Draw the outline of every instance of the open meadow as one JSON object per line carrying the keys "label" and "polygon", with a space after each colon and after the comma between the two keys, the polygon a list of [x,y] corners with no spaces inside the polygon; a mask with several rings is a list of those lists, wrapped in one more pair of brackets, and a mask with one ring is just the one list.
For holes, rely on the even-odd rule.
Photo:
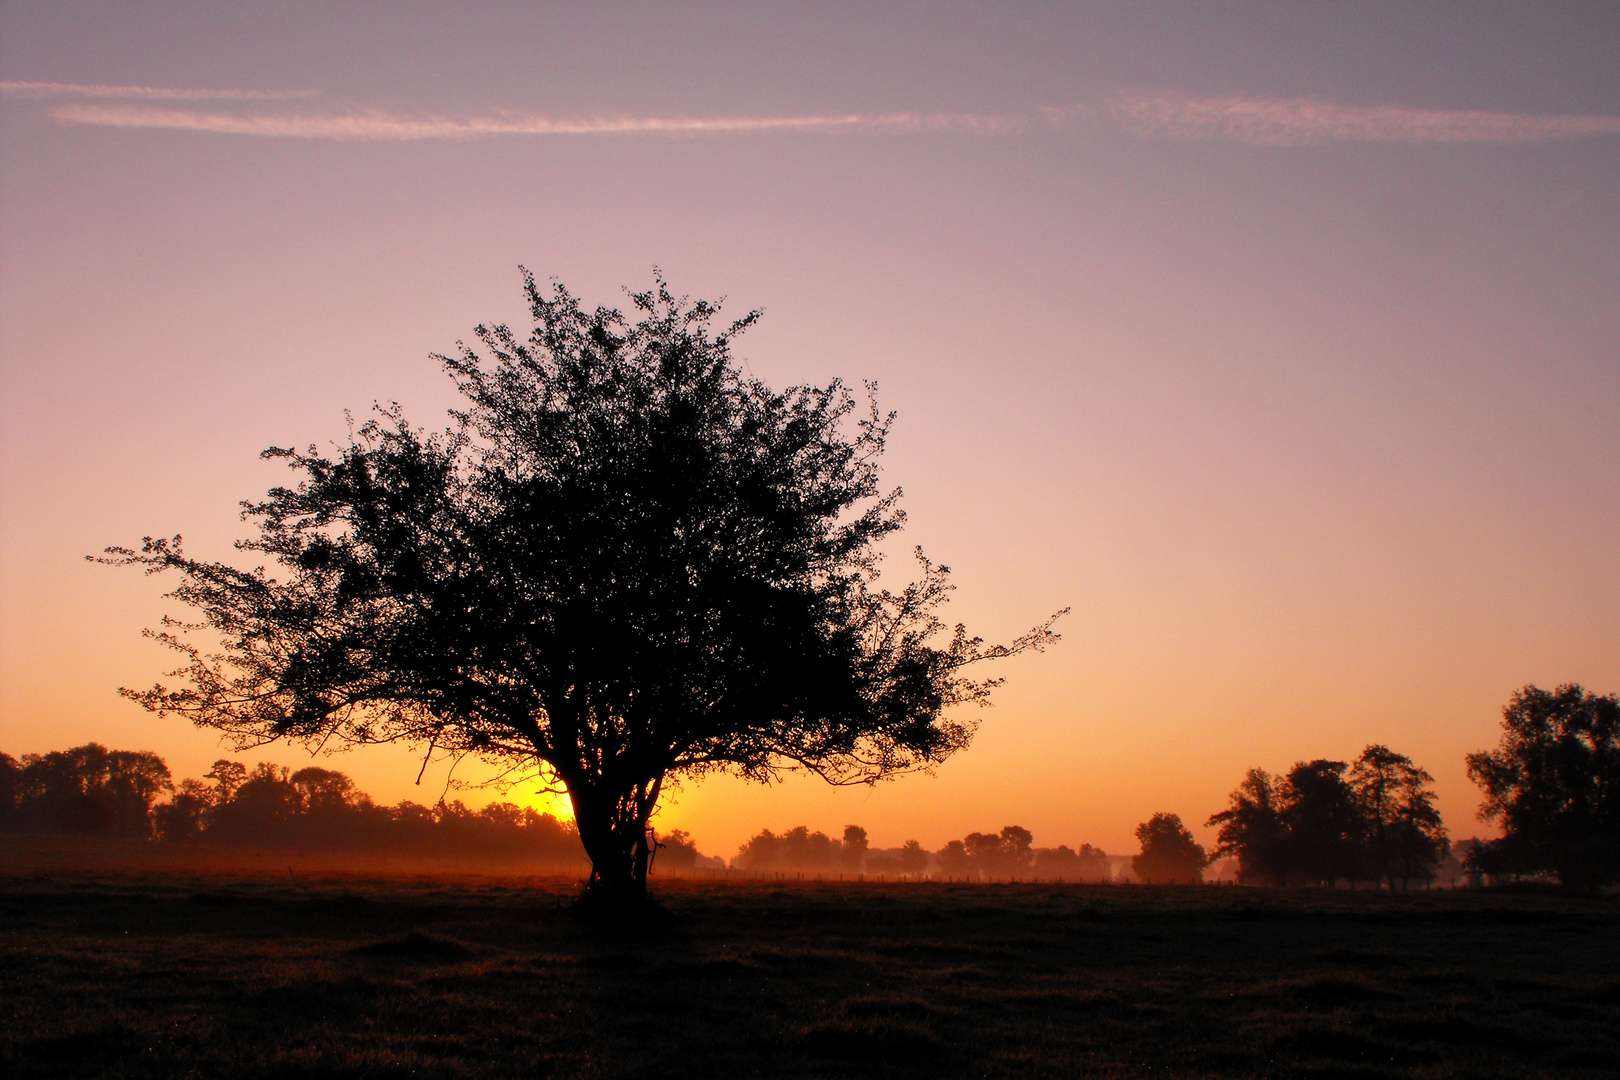
{"label": "open meadow", "polygon": [[1214,1076],[1611,1077],[1620,1073],[1620,907],[1541,891],[1380,893],[1112,886],[663,882],[656,889],[669,914],[655,925],[616,931],[576,919],[570,909],[576,883],[555,879],[142,869],[12,868],[0,875],[0,1072],[11,1077],[316,1076]]}

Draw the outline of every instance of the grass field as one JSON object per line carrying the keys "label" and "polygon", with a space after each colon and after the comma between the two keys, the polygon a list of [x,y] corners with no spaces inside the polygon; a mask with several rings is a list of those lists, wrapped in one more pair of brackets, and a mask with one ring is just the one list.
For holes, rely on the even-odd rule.
{"label": "grass field", "polygon": [[1221,1076],[1620,1077],[1620,904],[1537,892],[1367,893],[1091,886],[666,883],[657,890],[670,915],[658,926],[611,932],[571,917],[572,882],[527,879],[299,876],[130,869],[96,872],[0,870],[0,1072],[9,1077],[154,1076],[666,1077],[671,1076]]}

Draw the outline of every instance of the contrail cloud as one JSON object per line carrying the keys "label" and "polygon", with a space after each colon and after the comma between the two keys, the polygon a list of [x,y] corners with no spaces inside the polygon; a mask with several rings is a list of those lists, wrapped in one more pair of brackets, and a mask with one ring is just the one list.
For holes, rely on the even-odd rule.
{"label": "contrail cloud", "polygon": [[433,116],[412,117],[375,110],[346,113],[253,114],[117,105],[70,104],[53,109],[53,116],[66,123],[111,127],[180,130],[271,137],[363,141],[460,140],[494,136],[685,135],[834,131],[856,131],[901,133],[930,131],[999,134],[1027,124],[1028,119],[958,113],[819,114],[778,116],[686,118],[680,117],[608,117],[564,119],[533,115],[511,114],[456,119]]}
{"label": "contrail cloud", "polygon": [[1101,113],[1123,131],[1138,138],[1236,142],[1250,145],[1295,147],[1347,143],[1387,143],[1417,145],[1508,144],[1620,133],[1620,117],[1585,115],[1541,115],[1462,110],[1417,109],[1394,106],[1351,106],[1309,98],[1199,97],[1165,94],[1149,96],[1121,94],[1109,98]]}
{"label": "contrail cloud", "polygon": [[0,94],[9,97],[37,98],[64,97],[107,99],[186,100],[284,100],[310,98],[319,95],[319,91],[309,90],[274,91],[195,88],[178,88],[50,82],[0,81]]}
{"label": "contrail cloud", "polygon": [[[942,133],[1000,136],[1029,131],[1111,130],[1136,139],[1234,143],[1253,146],[1306,147],[1345,144],[1391,144],[1417,146],[1525,143],[1620,134],[1620,116],[1516,113],[1350,105],[1307,97],[1197,96],[1169,92],[1120,94],[1017,114],[953,112],[865,112],[747,116],[588,116],[571,118],[505,111],[460,117],[366,109],[343,110],[277,107],[276,103],[318,96],[318,92],[124,86],[45,82],[3,82],[0,89],[7,97],[79,99],[52,105],[49,113],[60,123],[98,127],[184,131],[274,138],[349,141],[465,140],[494,137],[677,136],[836,132],[885,134]],[[190,102],[231,102],[216,108]]]}

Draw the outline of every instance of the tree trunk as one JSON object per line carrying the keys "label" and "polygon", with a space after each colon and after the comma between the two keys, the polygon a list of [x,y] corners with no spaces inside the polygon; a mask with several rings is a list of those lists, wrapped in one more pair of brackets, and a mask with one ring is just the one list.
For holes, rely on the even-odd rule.
{"label": "tree trunk", "polygon": [[566,782],[580,839],[592,866],[581,904],[595,914],[612,919],[633,919],[648,908],[647,882],[652,850],[648,835],[648,821],[656,804],[662,777],[636,783],[628,792],[615,791],[584,778]]}

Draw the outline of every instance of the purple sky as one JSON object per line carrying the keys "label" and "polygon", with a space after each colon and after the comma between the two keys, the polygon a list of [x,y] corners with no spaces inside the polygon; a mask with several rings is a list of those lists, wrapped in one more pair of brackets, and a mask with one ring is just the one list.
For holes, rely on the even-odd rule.
{"label": "purple sky", "polygon": [[[152,683],[169,658],[138,635],[168,610],[160,582],[82,562],[105,545],[182,531],[196,554],[229,555],[237,503],[283,478],[255,455],[266,445],[342,439],[344,412],[398,399],[417,423],[438,424],[451,388],[429,359],[485,321],[521,321],[518,263],[610,305],[661,266],[677,289],[767,311],[740,346],[753,372],[776,384],[874,377],[899,418],[886,476],[906,489],[913,541],[958,572],[952,616],[1002,637],[1072,604],[1060,647],[1016,664],[974,747],[936,774],[849,793],[806,781],[762,789],[720,780],[680,791],[663,818],[723,855],[758,827],[866,825],[879,846],[1023,824],[1037,840],[1131,850],[1133,825],[1162,809],[1199,826],[1252,764],[1275,769],[1384,742],[1434,771],[1453,836],[1477,832],[1462,754],[1495,744],[1500,707],[1524,683],[1620,687],[1620,6],[1586,5],[476,5],[0,4],[0,748],[17,755],[94,740],[163,752],[181,775],[199,775],[222,750],[216,738],[122,702],[114,688]],[[377,750],[334,760],[381,799],[438,797],[443,765],[418,787],[406,752]],[[290,747],[245,757],[308,761]]]}

